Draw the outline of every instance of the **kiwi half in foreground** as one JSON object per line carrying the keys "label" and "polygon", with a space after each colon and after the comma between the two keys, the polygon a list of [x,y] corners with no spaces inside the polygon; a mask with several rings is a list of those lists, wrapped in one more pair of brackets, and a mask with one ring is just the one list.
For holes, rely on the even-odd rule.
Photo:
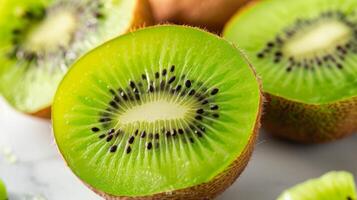
{"label": "kiwi half in foreground", "polygon": [[268,100],[266,112],[263,118],[263,125],[270,133],[290,140],[307,143],[328,142],[352,134],[357,128],[357,6],[357,0],[291,0],[287,1],[273,0],[267,0],[252,3],[237,14],[227,25],[224,32],[224,36],[238,45],[246,51],[263,82],[263,90],[266,94]]}
{"label": "kiwi half in foreground", "polygon": [[357,200],[356,187],[354,180],[353,175],[347,172],[340,171],[342,172],[330,172],[326,174],[319,178],[313,179],[297,185],[283,192],[277,200],[320,200],[318,199],[325,200]]}
{"label": "kiwi half in foreground", "polygon": [[58,147],[68,165],[77,176],[96,192],[109,199],[177,199],[212,199],[234,182],[246,165],[252,152],[259,124],[261,98],[259,84],[252,69],[236,48],[217,36],[194,28],[175,26],[158,26],[130,33],[109,42],[90,52],[75,63],[60,85],[55,98],[52,115],[55,136]]}
{"label": "kiwi half in foreground", "polygon": [[7,194],[6,187],[2,180],[0,178],[0,200],[7,200],[8,198]]}
{"label": "kiwi half in foreground", "polygon": [[176,23],[181,24],[191,25],[200,27],[216,32],[221,32],[225,24],[234,13],[249,0],[178,0],[149,0],[151,3],[153,9],[153,13],[157,21],[162,22],[167,22],[167,21]]}
{"label": "kiwi half in foreground", "polygon": [[80,56],[92,48],[118,35],[126,32],[135,27],[150,23],[150,13],[147,0],[85,0],[81,1],[57,0],[15,0],[1,0],[0,5],[0,88],[0,92],[7,100],[13,106],[18,110],[23,112],[41,116],[49,116],[49,112],[55,91],[60,81],[70,65]]}

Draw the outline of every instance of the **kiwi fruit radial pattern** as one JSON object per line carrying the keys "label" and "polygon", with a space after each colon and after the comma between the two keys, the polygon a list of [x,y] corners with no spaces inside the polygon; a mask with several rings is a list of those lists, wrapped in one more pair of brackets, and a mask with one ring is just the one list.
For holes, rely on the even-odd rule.
{"label": "kiwi fruit radial pattern", "polygon": [[326,174],[319,178],[312,179],[305,182],[297,185],[285,191],[279,196],[277,200],[320,200],[318,199],[325,200],[357,200],[356,187],[353,175],[348,172],[340,171],[334,171]]}
{"label": "kiwi fruit radial pattern", "polygon": [[236,14],[226,26],[224,32],[224,37],[238,45],[246,51],[263,83],[263,90],[267,96],[266,114],[263,118],[263,126],[271,133],[282,138],[305,143],[316,143],[332,141],[347,136],[357,130],[357,1],[353,0],[266,0],[251,3]]}
{"label": "kiwi fruit radial pattern", "polygon": [[147,0],[28,0],[0,0],[0,92],[10,104],[18,110],[23,112],[45,117],[50,116],[49,112],[55,91],[60,81],[70,65],[79,57],[88,50],[110,39],[135,27],[150,23],[150,11]]}
{"label": "kiwi fruit radial pattern", "polygon": [[108,199],[183,199],[194,200],[212,199],[234,182],[246,165],[252,152],[259,124],[261,97],[259,84],[253,71],[238,50],[222,38],[195,28],[165,25],[148,28],[127,34],[106,43],[87,54],[74,64],[61,83],[55,97],[52,114],[55,137],[59,149],[68,165],[77,176],[93,190]]}

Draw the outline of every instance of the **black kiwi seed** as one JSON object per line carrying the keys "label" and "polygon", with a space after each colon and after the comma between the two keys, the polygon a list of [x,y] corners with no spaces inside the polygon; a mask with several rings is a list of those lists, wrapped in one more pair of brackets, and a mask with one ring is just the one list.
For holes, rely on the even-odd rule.
{"label": "black kiwi seed", "polygon": [[115,131],[115,129],[111,129],[108,131],[108,135],[110,135],[114,133]]}
{"label": "black kiwi seed", "polygon": [[216,95],[219,91],[219,89],[218,88],[215,88],[211,91],[211,95]]}
{"label": "black kiwi seed", "polygon": [[196,130],[195,129],[194,133],[197,134],[198,137],[202,137],[203,136],[201,132]]}
{"label": "black kiwi seed", "polygon": [[165,69],[163,69],[162,74],[162,76],[166,76],[167,72],[167,70]]}
{"label": "black kiwi seed", "polygon": [[170,69],[171,72],[174,72],[175,68],[175,65],[172,65]]}
{"label": "black kiwi seed", "polygon": [[144,130],[141,134],[141,138],[145,138],[146,136],[146,132]]}
{"label": "black kiwi seed", "polygon": [[202,120],[202,116],[198,115],[194,117],[196,118],[194,119],[198,120]]}
{"label": "black kiwi seed", "polygon": [[149,139],[153,139],[153,133],[149,133],[149,136],[148,134]]}
{"label": "black kiwi seed", "polygon": [[131,151],[131,147],[129,145],[126,149],[126,153],[129,154]]}
{"label": "black kiwi seed", "polygon": [[188,89],[189,88],[191,87],[191,81],[190,80],[186,80],[185,85]]}
{"label": "black kiwi seed", "polygon": [[102,139],[107,135],[103,134],[98,137],[101,139]]}
{"label": "black kiwi seed", "polygon": [[176,88],[176,92],[179,92],[181,90],[182,86],[180,85],[179,84]]}
{"label": "black kiwi seed", "polygon": [[152,149],[152,143],[150,141],[147,145],[147,148],[148,150]]}
{"label": "black kiwi seed", "polygon": [[184,132],[183,129],[178,129],[178,133],[181,134],[185,133]]}
{"label": "black kiwi seed", "polygon": [[145,74],[141,74],[143,75],[141,76],[143,80],[147,80],[147,78]]}
{"label": "black kiwi seed", "polygon": [[204,105],[210,102],[207,101],[209,100],[204,100],[203,102],[202,100],[202,105]]}
{"label": "black kiwi seed", "polygon": [[160,76],[159,72],[156,72],[155,74],[155,78],[158,79]]}
{"label": "black kiwi seed", "polygon": [[198,109],[196,112],[196,113],[201,114],[205,113],[204,112],[204,110],[202,109]]}
{"label": "black kiwi seed", "polygon": [[128,141],[129,144],[132,144],[134,142],[135,138],[134,136],[131,136]]}
{"label": "black kiwi seed", "polygon": [[190,137],[189,140],[191,143],[194,143],[194,139]]}
{"label": "black kiwi seed", "polygon": [[212,110],[216,110],[220,107],[217,105],[211,105],[210,108]]}
{"label": "black kiwi seed", "polygon": [[168,82],[168,84],[170,84],[174,82],[176,78],[175,76],[174,76],[170,78]]}
{"label": "black kiwi seed", "polygon": [[94,132],[98,132],[100,129],[96,127],[94,127],[90,129]]}
{"label": "black kiwi seed", "polygon": [[109,104],[114,108],[118,109],[119,107],[115,101],[110,101],[110,103]]}
{"label": "black kiwi seed", "polygon": [[219,114],[216,113],[212,115],[214,118],[219,118]]}
{"label": "black kiwi seed", "polygon": [[106,140],[108,142],[110,142],[112,140],[113,136],[114,135],[109,135]]}
{"label": "black kiwi seed", "polygon": [[110,152],[112,153],[116,152],[117,148],[117,145],[113,145],[112,147],[111,145]]}
{"label": "black kiwi seed", "polygon": [[170,131],[166,131],[166,135],[167,137],[171,136],[171,132]]}
{"label": "black kiwi seed", "polygon": [[353,200],[352,197],[349,196],[345,199],[348,200]]}
{"label": "black kiwi seed", "polygon": [[189,96],[193,96],[195,94],[195,90],[193,89],[189,92]]}
{"label": "black kiwi seed", "polygon": [[150,91],[148,92],[154,92],[154,88],[153,85],[150,85],[148,90]]}

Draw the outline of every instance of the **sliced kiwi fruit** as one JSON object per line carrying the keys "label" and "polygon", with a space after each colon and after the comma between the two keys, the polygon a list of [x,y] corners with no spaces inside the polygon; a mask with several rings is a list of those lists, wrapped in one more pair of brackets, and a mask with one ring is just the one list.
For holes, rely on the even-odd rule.
{"label": "sliced kiwi fruit", "polygon": [[200,27],[205,28],[213,32],[219,32],[223,30],[224,25],[235,12],[243,5],[250,0],[178,0],[150,0],[153,10],[153,14],[157,21],[162,22],[167,22],[167,21],[176,23],[181,24],[191,25]]}
{"label": "sliced kiwi fruit", "polygon": [[79,57],[90,49],[118,35],[126,32],[135,27],[150,23],[150,12],[147,0],[85,0],[81,1],[59,0],[2,0],[0,8],[0,91],[10,104],[20,111],[41,116],[48,116],[55,91],[60,81],[70,65]]}
{"label": "sliced kiwi fruit", "polygon": [[236,48],[222,38],[195,28],[165,25],[142,29],[120,37],[102,45],[84,56],[74,64],[61,83],[55,97],[52,116],[55,138],[60,151],[71,170],[85,183],[96,192],[109,199],[211,199],[231,185],[245,167],[251,155],[259,124],[261,97],[259,84],[249,64]]}
{"label": "sliced kiwi fruit", "polygon": [[352,173],[341,171],[334,171],[326,174],[319,178],[309,180],[303,183],[301,183],[285,191],[281,194],[277,200],[338,200],[357,200],[356,187]]}
{"label": "sliced kiwi fruit", "polygon": [[266,114],[263,118],[263,126],[271,133],[277,136],[291,140],[306,143],[314,143],[332,141],[346,136],[353,133],[357,128],[357,8],[357,0],[291,0],[287,1],[271,0],[254,2],[242,9],[227,25],[224,31],[224,37],[243,48],[255,67],[263,82],[263,90],[267,95],[267,102]]}
{"label": "sliced kiwi fruit", "polygon": [[2,180],[0,178],[0,200],[7,200],[8,198],[7,194],[6,187]]}

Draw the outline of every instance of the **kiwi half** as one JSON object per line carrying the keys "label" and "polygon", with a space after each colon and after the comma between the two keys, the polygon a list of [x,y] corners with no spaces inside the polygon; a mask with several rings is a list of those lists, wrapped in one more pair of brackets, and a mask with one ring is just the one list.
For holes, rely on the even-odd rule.
{"label": "kiwi half", "polygon": [[239,51],[224,40],[212,34],[193,28],[167,25],[144,29],[122,36],[95,49],[76,62],[59,86],[53,106],[53,126],[57,145],[68,165],[77,176],[96,192],[108,199],[212,199],[234,182],[246,165],[252,152],[259,124],[261,98],[259,85],[253,71]]}
{"label": "kiwi half", "polygon": [[147,0],[85,0],[81,1],[59,0],[1,0],[0,5],[0,77],[0,93],[7,99],[10,104],[20,111],[41,116],[49,116],[49,112],[55,91],[60,81],[70,65],[79,57],[92,48],[118,35],[126,32],[135,27],[150,23],[151,18]]}
{"label": "kiwi half", "polygon": [[8,198],[7,194],[6,187],[2,180],[0,178],[0,200],[7,200]]}
{"label": "kiwi half", "polygon": [[335,140],[353,133],[357,128],[357,0],[291,0],[287,1],[273,0],[267,0],[252,3],[243,9],[229,22],[224,31],[224,36],[238,45],[245,50],[263,81],[263,89],[268,99],[266,113],[263,118],[263,125],[271,134],[291,140],[306,143],[325,142]]}
{"label": "kiwi half", "polygon": [[167,21],[176,23],[196,26],[204,28],[214,32],[219,32],[223,30],[224,25],[235,12],[243,5],[250,0],[178,0],[150,0],[153,9],[153,13],[157,21],[162,22],[167,22]]}
{"label": "kiwi half", "polygon": [[338,200],[357,200],[356,187],[354,180],[353,175],[347,172],[342,171],[338,172],[333,171],[326,174],[319,178],[309,180],[285,191],[280,196],[277,200]]}

